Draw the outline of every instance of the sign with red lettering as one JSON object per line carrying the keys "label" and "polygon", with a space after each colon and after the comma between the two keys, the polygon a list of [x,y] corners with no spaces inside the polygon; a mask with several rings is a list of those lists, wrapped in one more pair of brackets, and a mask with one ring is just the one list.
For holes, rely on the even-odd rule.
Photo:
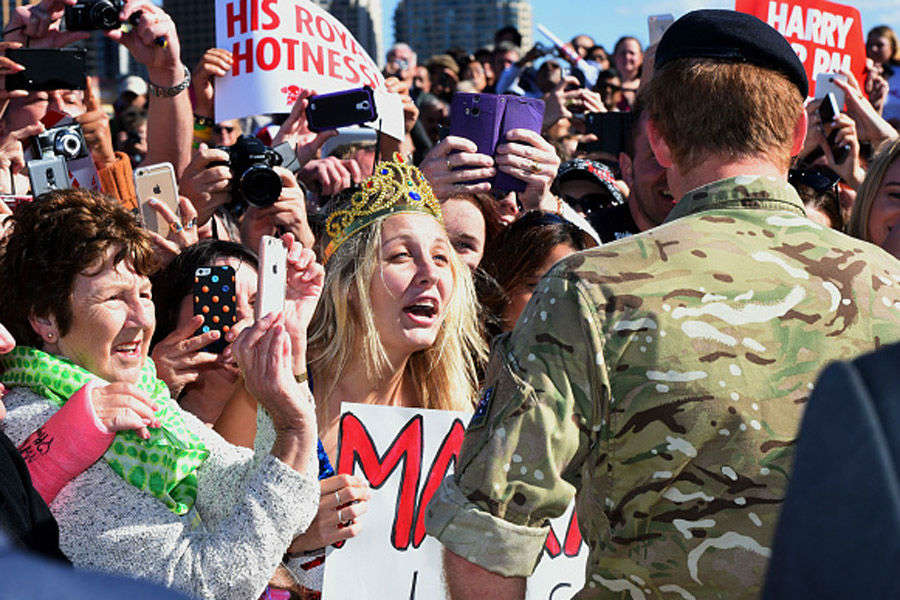
{"label": "sign with red lettering", "polygon": [[[360,520],[362,533],[330,553],[325,561],[323,600],[356,600],[392,598],[439,600],[447,598],[441,567],[441,544],[426,534],[424,524],[425,508],[446,475],[452,474],[470,415],[465,413],[344,403],[340,426],[337,472],[361,475],[369,481],[373,491],[367,512]],[[582,541],[576,518],[571,506],[565,515],[552,521],[544,555],[537,570],[528,582],[528,599],[570,600],[583,585],[587,550]]]}
{"label": "sign with red lettering", "polygon": [[383,77],[374,61],[339,20],[309,0],[216,0],[216,45],[233,53],[234,62],[230,75],[216,79],[215,116],[217,122],[259,114],[289,113],[302,87],[321,94],[368,86],[373,88],[380,121],[370,125],[400,140],[404,136],[402,108],[399,96],[386,92]]}
{"label": "sign with red lettering", "polygon": [[866,56],[860,14],[856,8],[823,0],[735,0],[735,10],[756,16],[777,30],[788,40],[804,65],[809,81],[810,98],[814,96],[817,75],[847,69],[854,73],[859,81],[864,81]]}

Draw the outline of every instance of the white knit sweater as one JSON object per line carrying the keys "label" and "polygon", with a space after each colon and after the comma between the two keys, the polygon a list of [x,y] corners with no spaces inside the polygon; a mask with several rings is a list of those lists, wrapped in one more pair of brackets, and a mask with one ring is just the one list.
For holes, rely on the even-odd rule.
{"label": "white knit sweater", "polygon": [[[316,513],[320,494],[314,450],[307,472],[302,475],[268,453],[275,438],[270,419],[260,411],[255,452],[231,445],[191,414],[183,412],[187,429],[200,436],[211,454],[198,470],[199,488],[195,507],[203,525],[193,528],[189,514],[181,517],[171,512],[161,501],[127,483],[101,459],[64,487],[50,506],[60,528],[60,547],[76,566],[154,581],[200,598],[216,599],[257,600],[293,538],[306,529]],[[14,389],[2,399],[9,411],[2,427],[17,446],[57,410],[46,399],[24,388]]]}

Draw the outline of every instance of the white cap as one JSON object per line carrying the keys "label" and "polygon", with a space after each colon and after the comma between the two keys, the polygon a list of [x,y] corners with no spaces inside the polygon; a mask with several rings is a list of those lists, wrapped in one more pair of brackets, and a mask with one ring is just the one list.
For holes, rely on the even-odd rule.
{"label": "white cap", "polygon": [[131,75],[124,78],[119,84],[119,95],[127,91],[139,96],[148,94],[148,85],[144,79],[135,75]]}

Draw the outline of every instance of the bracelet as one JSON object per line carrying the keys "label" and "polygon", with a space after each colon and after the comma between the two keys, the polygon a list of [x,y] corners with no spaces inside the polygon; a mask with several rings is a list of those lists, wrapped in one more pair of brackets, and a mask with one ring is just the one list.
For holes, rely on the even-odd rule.
{"label": "bracelet", "polygon": [[308,373],[304,371],[303,373],[299,374],[295,374],[295,379],[297,383],[302,385],[308,381]]}
{"label": "bracelet", "polygon": [[174,86],[168,87],[162,87],[157,85],[150,81],[148,81],[148,85],[150,93],[158,97],[172,97],[177,95],[186,89],[187,89],[191,82],[191,74],[187,67],[183,65],[185,77],[181,82]]}

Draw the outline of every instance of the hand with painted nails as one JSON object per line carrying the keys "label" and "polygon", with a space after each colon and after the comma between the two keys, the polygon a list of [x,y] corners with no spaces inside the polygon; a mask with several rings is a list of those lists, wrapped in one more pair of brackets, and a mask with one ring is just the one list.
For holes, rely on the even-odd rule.
{"label": "hand with painted nails", "polygon": [[492,156],[479,153],[475,143],[465,138],[453,136],[449,136],[436,145],[428,153],[419,167],[428,180],[437,198],[442,201],[459,194],[472,193],[486,193],[492,191],[490,182],[473,183],[478,180],[491,178],[497,173]]}
{"label": "hand with painted nails", "polygon": [[163,221],[169,225],[169,233],[165,238],[153,231],[147,231],[156,249],[156,254],[163,268],[167,265],[185,248],[199,241],[197,212],[190,200],[182,196],[179,199],[180,219],[165,203],[152,198],[148,201],[150,205]]}

